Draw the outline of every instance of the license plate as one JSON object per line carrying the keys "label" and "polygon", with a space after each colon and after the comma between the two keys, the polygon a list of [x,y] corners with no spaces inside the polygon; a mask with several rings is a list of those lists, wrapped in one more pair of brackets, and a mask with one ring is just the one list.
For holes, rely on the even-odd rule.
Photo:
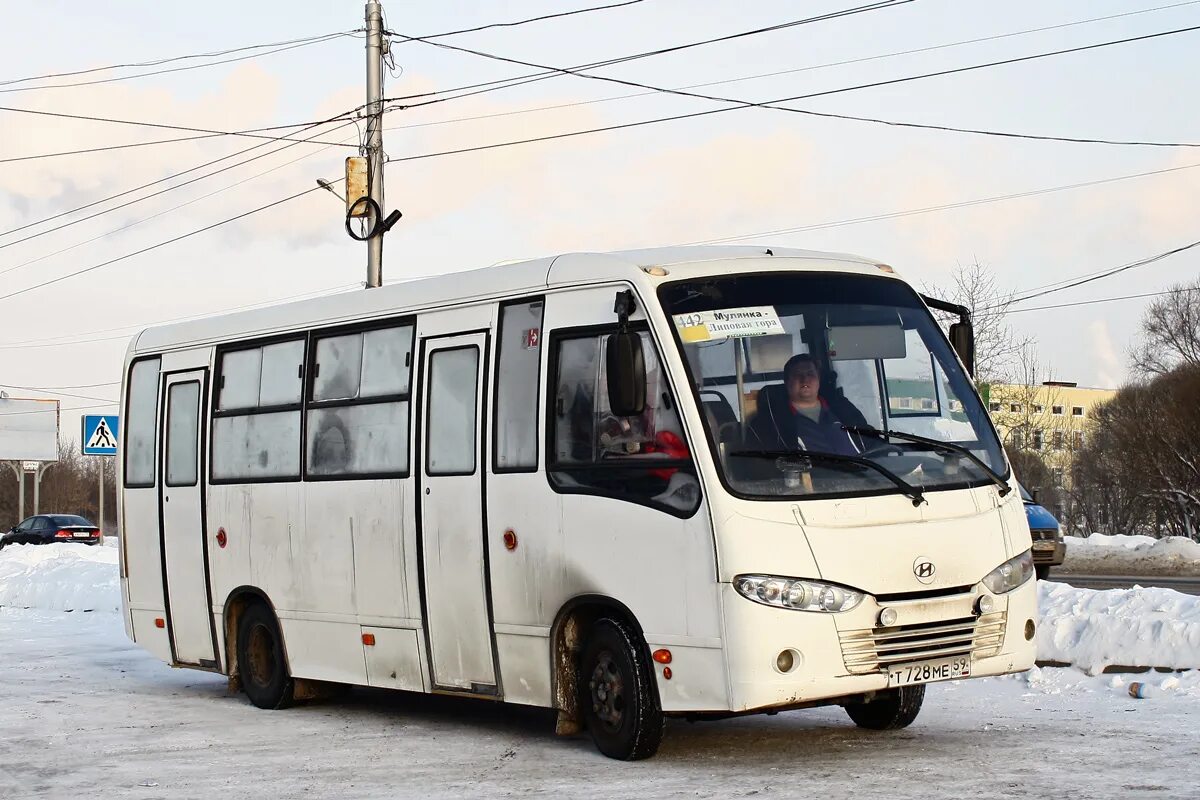
{"label": "license plate", "polygon": [[1034,542],[1031,549],[1038,551],[1053,551],[1055,548],[1055,542]]}
{"label": "license plate", "polygon": [[971,664],[969,656],[960,656],[952,658],[928,661],[890,667],[887,686],[892,687],[971,677]]}
{"label": "license plate", "polygon": [[77,531],[72,533],[75,538],[88,538],[92,535],[85,531]]}

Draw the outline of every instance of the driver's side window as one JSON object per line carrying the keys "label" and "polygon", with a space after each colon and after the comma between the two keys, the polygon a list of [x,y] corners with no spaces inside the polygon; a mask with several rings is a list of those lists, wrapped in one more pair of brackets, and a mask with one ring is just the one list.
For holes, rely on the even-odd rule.
{"label": "driver's side window", "polygon": [[559,492],[605,495],[663,508],[674,513],[690,515],[699,505],[699,486],[673,398],[649,333],[641,332],[646,374],[646,403],[642,414],[625,417],[613,414],[609,405],[606,366],[607,335],[615,331],[590,329],[587,333],[572,331],[554,334],[551,341],[550,451],[549,478]]}
{"label": "driver's side window", "polygon": [[36,517],[31,517],[24,520],[16,526],[15,530],[23,532],[30,530]]}

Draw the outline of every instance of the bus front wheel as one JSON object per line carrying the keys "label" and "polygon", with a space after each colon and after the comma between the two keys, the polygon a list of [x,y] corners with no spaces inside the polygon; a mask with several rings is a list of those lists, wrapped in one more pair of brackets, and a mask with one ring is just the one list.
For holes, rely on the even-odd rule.
{"label": "bus front wheel", "polygon": [[860,727],[875,730],[890,730],[904,728],[914,722],[921,709],[925,693],[925,684],[900,687],[877,693],[876,697],[868,702],[847,704],[845,708],[851,719]]}
{"label": "bus front wheel", "polygon": [[237,644],[238,667],[242,686],[251,702],[257,707],[267,709],[281,709],[292,705],[294,697],[294,683],[289,673],[284,653],[283,640],[273,612],[263,604],[255,604],[246,609],[239,622]]}
{"label": "bus front wheel", "polygon": [[592,625],[579,662],[579,704],[583,718],[597,748],[607,757],[623,760],[639,760],[655,755],[664,734],[664,720],[653,682],[654,678],[648,651],[639,634],[625,621],[603,617]]}

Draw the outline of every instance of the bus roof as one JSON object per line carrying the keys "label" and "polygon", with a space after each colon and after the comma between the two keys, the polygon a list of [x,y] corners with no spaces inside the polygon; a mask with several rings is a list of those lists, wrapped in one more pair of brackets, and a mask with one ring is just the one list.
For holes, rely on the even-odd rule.
{"label": "bus roof", "polygon": [[767,248],[756,246],[697,246],[632,250],[604,253],[575,253],[397,282],[369,291],[348,292],[144,329],[131,343],[130,356],[203,345],[234,339],[246,339],[313,327],[331,325],[513,295],[534,294],[556,287],[618,281],[641,283],[654,280],[643,271],[652,266],[666,267],[738,260],[757,260],[754,270],[874,270],[880,262],[852,255],[785,248]]}

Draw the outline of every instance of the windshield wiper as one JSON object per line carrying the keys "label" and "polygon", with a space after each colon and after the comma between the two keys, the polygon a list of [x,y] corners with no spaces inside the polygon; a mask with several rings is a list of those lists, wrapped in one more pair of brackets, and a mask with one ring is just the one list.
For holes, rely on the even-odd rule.
{"label": "windshield wiper", "polygon": [[913,434],[888,430],[880,430],[870,427],[843,425],[844,430],[862,435],[874,436],[886,440],[892,438],[924,445],[930,449],[947,453],[954,453],[964,456],[979,467],[999,488],[999,494],[1002,498],[1012,491],[1011,486],[985,462],[964,446],[949,442],[941,441]]}
{"label": "windshield wiper", "polygon": [[806,460],[818,460],[833,463],[853,464],[871,469],[881,474],[898,487],[904,495],[912,499],[915,508],[926,501],[921,488],[907,482],[885,467],[866,458],[813,451],[765,450],[746,450],[730,452],[730,456],[765,458],[791,458],[802,462]]}

